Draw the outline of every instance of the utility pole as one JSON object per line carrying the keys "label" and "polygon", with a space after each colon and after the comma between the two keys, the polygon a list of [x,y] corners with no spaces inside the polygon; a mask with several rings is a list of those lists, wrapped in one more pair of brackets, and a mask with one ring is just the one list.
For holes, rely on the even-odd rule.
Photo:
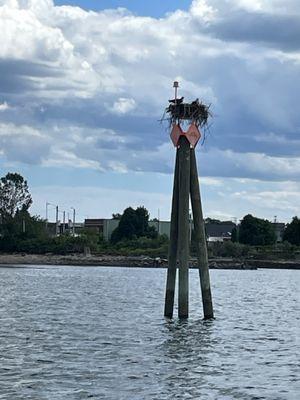
{"label": "utility pole", "polygon": [[46,203],[46,231],[48,231],[48,207],[49,203],[47,201]]}
{"label": "utility pole", "polygon": [[72,231],[74,237],[75,235],[75,223],[76,211],[74,207],[71,207],[72,210],[73,208],[73,216]]}
{"label": "utility pole", "polygon": [[158,234],[160,234],[160,208],[158,208]]}
{"label": "utility pole", "polygon": [[56,209],[56,225],[55,232],[57,235],[58,227],[57,229],[58,221],[58,206],[56,206],[53,204],[49,202],[46,202],[46,230],[48,234],[49,215],[49,206],[51,206]]}
{"label": "utility pole", "polygon": [[59,227],[58,223],[59,219],[58,218],[59,210],[57,205],[56,208],[56,235],[59,235]]}
{"label": "utility pole", "polygon": [[65,232],[65,211],[63,211],[63,235]]}

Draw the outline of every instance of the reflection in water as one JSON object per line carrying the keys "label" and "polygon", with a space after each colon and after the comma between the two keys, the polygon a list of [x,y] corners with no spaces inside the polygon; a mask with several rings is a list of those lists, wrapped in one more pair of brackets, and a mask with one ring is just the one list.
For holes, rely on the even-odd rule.
{"label": "reflection in water", "polygon": [[297,341],[299,322],[299,301],[298,292],[300,271],[212,271],[214,303],[217,319],[203,322],[197,271],[191,271],[190,319],[182,321],[163,319],[165,271],[115,268],[85,268],[59,267],[54,269],[18,269],[0,268],[0,352],[1,356],[0,375],[0,399],[60,400],[71,399],[139,400],[194,399],[297,400],[297,374],[298,370]]}
{"label": "reflection in water", "polygon": [[166,356],[172,361],[180,362],[183,358],[187,357],[191,361],[199,362],[198,364],[205,361],[205,357],[209,354],[213,345],[211,339],[212,327],[213,321],[208,321],[198,320],[190,322],[186,320],[184,321],[177,320],[173,321],[168,321],[164,326],[168,332],[168,338],[162,346]]}
{"label": "reflection in water", "polygon": [[164,376],[166,377],[161,383],[164,388],[161,392],[177,394],[175,398],[196,398],[199,394],[199,386],[202,390],[206,384],[205,371],[208,365],[208,360],[213,347],[212,337],[213,321],[196,320],[192,321],[184,320],[185,321],[176,320],[174,321],[167,321],[164,327],[168,332],[168,337],[161,347],[161,349],[164,353],[164,358],[166,361],[166,370]]}

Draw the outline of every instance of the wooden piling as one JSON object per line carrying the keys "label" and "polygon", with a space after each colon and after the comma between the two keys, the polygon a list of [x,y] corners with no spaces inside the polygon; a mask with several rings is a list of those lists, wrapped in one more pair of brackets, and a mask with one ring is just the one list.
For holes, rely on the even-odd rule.
{"label": "wooden piling", "polygon": [[190,144],[185,136],[181,136],[179,140],[179,147],[178,151],[179,155],[179,194],[178,217],[178,249],[179,271],[179,283],[178,306],[178,314],[179,318],[188,318],[189,288],[189,204],[190,182]]}
{"label": "wooden piling", "polygon": [[212,299],[210,284],[210,280],[208,263],[208,259],[206,239],[205,231],[202,208],[197,169],[195,151],[193,147],[190,151],[191,168],[190,175],[190,183],[191,201],[193,214],[194,230],[199,271],[202,296],[203,310],[205,319],[209,319],[214,317]]}
{"label": "wooden piling", "polygon": [[174,177],[173,189],[172,206],[171,216],[170,237],[170,241],[168,259],[167,281],[166,286],[165,307],[164,312],[164,316],[169,318],[173,317],[174,300],[175,286],[176,282],[177,262],[177,254],[178,232],[178,208],[179,192],[178,194],[179,186],[179,160],[178,149],[176,152],[175,170]]}
{"label": "wooden piling", "polygon": [[[187,318],[189,313],[189,248],[190,244],[189,231],[189,200],[191,196],[198,263],[200,281],[204,314],[204,319],[213,318],[213,311],[205,232],[199,186],[195,152],[194,148],[197,144],[201,136],[199,128],[207,126],[208,117],[212,116],[208,107],[197,99],[190,103],[183,102],[184,97],[177,99],[177,90],[179,85],[177,81],[172,85],[175,89],[175,98],[170,100],[168,106],[165,111],[169,116],[171,130],[170,137],[176,149],[176,159],[173,190],[169,252],[164,315],[172,319],[173,315],[177,268],[177,260],[179,268],[178,292],[178,318]],[[181,122],[190,124],[186,132],[181,128]]]}

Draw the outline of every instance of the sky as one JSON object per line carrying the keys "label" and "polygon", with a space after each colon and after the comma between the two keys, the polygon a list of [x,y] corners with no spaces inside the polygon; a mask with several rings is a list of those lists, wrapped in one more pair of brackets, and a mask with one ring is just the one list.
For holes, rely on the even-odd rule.
{"label": "sky", "polygon": [[225,219],[239,219],[248,213],[271,220],[288,221],[300,212],[300,114],[298,108],[300,97],[300,2],[296,0],[250,0],[104,1],[0,0],[0,176],[9,172],[19,172],[27,179],[33,198],[32,213],[45,217],[46,202],[50,202],[49,217],[54,220],[54,205],[71,214],[74,206],[79,220],[86,218],[107,218],[129,206],[146,206],[152,216],[169,221],[175,152],[169,137],[168,125],[159,121],[169,100],[173,95],[173,80],[180,82],[179,95],[189,102],[197,98],[211,105],[212,115],[205,142],[198,145],[196,149],[204,213],[206,217]]}

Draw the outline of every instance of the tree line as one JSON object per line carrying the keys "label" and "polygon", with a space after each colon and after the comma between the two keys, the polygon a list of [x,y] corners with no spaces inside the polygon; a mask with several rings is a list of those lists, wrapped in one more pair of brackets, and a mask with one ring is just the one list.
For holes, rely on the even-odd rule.
{"label": "tree line", "polygon": [[[257,246],[266,246],[275,244],[277,240],[277,237],[275,229],[275,224],[267,220],[254,217],[249,214],[242,219],[240,224],[235,227],[232,232],[231,240],[234,242],[238,242],[246,245]],[[286,225],[283,231],[282,237],[282,241],[286,241],[293,245],[300,246],[300,220],[296,215],[289,224]]]}
{"label": "tree line", "polygon": [[[100,234],[82,229],[80,235],[73,237],[67,234],[59,236],[50,235],[46,228],[46,221],[38,216],[33,216],[28,212],[33,200],[29,190],[27,181],[18,173],[9,173],[0,179],[0,251],[12,252],[19,251],[34,253],[40,253],[51,252],[55,253],[82,252],[85,246],[90,246],[93,250],[102,252],[126,254],[142,254],[167,256],[168,240],[166,235],[160,236],[155,228],[149,225],[150,216],[148,210],[142,206],[135,209],[131,207],[126,208],[122,214],[113,214],[113,218],[120,220],[118,226],[113,232],[110,242],[105,242]],[[239,225],[233,229],[231,239],[233,243],[251,246],[268,246],[276,244],[276,233],[273,224],[266,220],[254,217],[249,214],[244,217]],[[290,223],[285,226],[283,240],[295,246],[300,246],[300,219],[295,216]],[[233,247],[225,244],[231,251],[235,251]],[[191,248],[193,252],[193,234]],[[241,250],[237,245],[236,249]]]}
{"label": "tree line", "polygon": [[155,228],[149,225],[149,211],[144,207],[138,207],[134,210],[131,206],[124,210],[123,214],[114,214],[112,217],[120,220],[118,227],[114,230],[110,243],[105,242],[100,234],[83,228],[78,235],[74,237],[67,232],[58,236],[49,233],[45,219],[30,214],[29,209],[33,201],[29,190],[27,181],[18,173],[9,173],[0,179],[0,251],[5,252],[52,253],[64,254],[78,252],[83,252],[85,246],[90,247],[93,251],[118,253],[122,254],[139,252],[139,249],[154,255],[158,254],[163,255],[167,254],[168,238],[164,235],[159,235]]}

